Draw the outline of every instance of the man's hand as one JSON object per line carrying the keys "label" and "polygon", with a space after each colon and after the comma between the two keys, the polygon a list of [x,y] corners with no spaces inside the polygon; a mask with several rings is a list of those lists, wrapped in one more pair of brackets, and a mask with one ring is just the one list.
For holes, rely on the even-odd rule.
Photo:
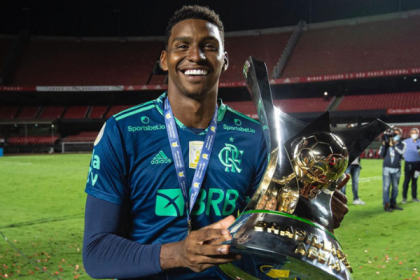
{"label": "man's hand", "polygon": [[196,231],[192,231],[183,241],[173,243],[163,244],[161,248],[160,259],[161,268],[165,270],[177,267],[186,267],[196,272],[201,272],[208,268],[216,265],[233,261],[238,257],[240,257],[229,253],[229,245],[217,245],[226,240],[231,240],[230,232],[226,229],[236,220],[233,216],[229,216],[224,219]]}
{"label": "man's hand", "polygon": [[347,201],[347,197],[339,190],[345,186],[350,179],[350,175],[346,174],[346,177],[340,184],[334,192],[331,202],[331,207],[333,215],[334,228],[338,228],[339,227],[341,222],[344,218],[344,217],[348,212]]}

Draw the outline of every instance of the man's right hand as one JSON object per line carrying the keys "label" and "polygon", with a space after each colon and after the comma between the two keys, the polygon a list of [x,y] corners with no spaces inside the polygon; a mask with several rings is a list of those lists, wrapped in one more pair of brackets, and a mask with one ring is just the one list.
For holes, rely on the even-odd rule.
{"label": "man's right hand", "polygon": [[221,264],[230,262],[236,260],[239,256],[233,254],[229,254],[229,245],[215,245],[231,238],[229,231],[227,229],[235,220],[234,216],[229,216],[213,224],[202,228],[196,231],[192,231],[184,240],[173,243],[163,244],[161,248],[160,259],[161,269],[166,270],[178,267],[186,267],[196,272],[201,272],[210,267]]}

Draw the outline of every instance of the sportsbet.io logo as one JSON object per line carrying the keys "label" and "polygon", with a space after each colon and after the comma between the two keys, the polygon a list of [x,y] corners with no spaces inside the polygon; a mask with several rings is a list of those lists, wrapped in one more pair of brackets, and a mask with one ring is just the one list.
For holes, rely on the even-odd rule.
{"label": "sportsbet.io logo", "polygon": [[237,126],[230,126],[225,124],[224,123],[222,127],[224,130],[231,131],[236,131],[248,133],[255,133],[255,129],[247,127],[241,127],[242,123],[239,119],[235,119],[234,121],[236,125]]}
{"label": "sportsbet.io logo", "polygon": [[[148,131],[152,131],[163,130],[166,128],[165,125],[160,124],[156,124],[156,125],[135,126],[128,126],[127,128],[128,132],[133,132]],[[143,121],[147,122],[149,121],[149,118],[145,117],[148,118]]]}
{"label": "sportsbet.io logo", "polygon": [[142,116],[141,118],[141,122],[144,124],[148,124],[150,120],[149,119],[147,116]]}

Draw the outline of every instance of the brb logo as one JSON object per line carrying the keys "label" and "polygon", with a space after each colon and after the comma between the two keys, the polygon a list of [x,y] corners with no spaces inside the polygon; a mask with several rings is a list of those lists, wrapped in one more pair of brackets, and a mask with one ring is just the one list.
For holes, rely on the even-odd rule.
{"label": "brb logo", "polygon": [[[209,188],[209,190],[201,189],[196,201],[194,209],[191,214],[196,216],[204,214],[208,216],[213,213],[217,216],[226,216],[232,214],[236,208],[236,202],[239,196],[238,191],[233,189],[224,190],[217,188]],[[162,189],[157,191],[155,210],[155,214],[158,216],[168,216],[179,217],[184,215],[185,207],[185,203],[181,189],[177,188],[178,189]]]}
{"label": "brb logo", "polygon": [[231,144],[225,143],[225,148],[221,149],[218,156],[220,161],[226,168],[225,167],[225,172],[240,173],[241,173],[242,169],[241,167],[240,169],[241,160],[242,154],[243,156],[243,151],[238,149],[237,147]]}

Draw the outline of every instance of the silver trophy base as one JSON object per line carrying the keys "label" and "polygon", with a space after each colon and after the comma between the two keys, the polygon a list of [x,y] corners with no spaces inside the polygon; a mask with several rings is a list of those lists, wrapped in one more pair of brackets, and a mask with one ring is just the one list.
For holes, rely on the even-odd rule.
{"label": "silver trophy base", "polygon": [[351,268],[343,252],[339,243],[333,234],[327,231],[323,227],[308,220],[285,213],[263,210],[252,210],[242,214],[231,227],[232,239],[229,243],[231,252],[242,255],[242,261],[219,266],[222,271],[233,279],[316,279],[347,280],[352,279],[350,274]]}

